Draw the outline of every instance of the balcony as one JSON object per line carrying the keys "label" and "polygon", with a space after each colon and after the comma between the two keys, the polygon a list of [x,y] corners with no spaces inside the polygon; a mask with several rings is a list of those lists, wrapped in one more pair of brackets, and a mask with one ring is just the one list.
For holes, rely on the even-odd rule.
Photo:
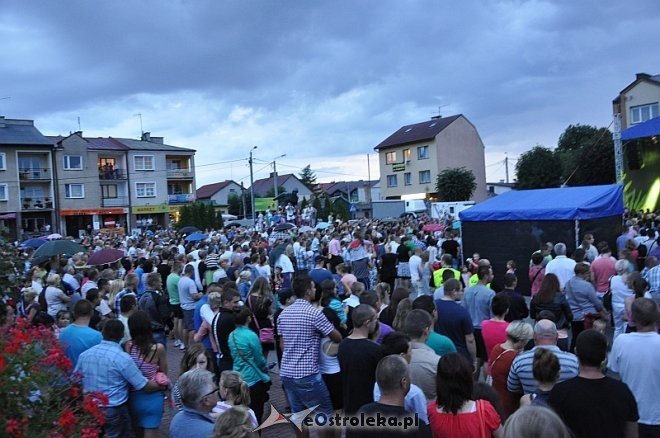
{"label": "balcony", "polygon": [[195,202],[195,194],[189,193],[191,194],[169,194],[168,197],[168,204],[177,204],[190,203]]}
{"label": "balcony", "polygon": [[51,180],[51,170],[48,168],[20,168],[19,171],[19,178],[21,181],[32,180]]}
{"label": "balcony", "polygon": [[26,197],[22,199],[22,211],[48,210],[53,209],[53,203],[51,197],[40,197],[34,198]]}
{"label": "balcony", "polygon": [[181,169],[177,168],[167,169],[167,178],[170,179],[192,179],[193,177],[193,173],[191,169],[187,169],[183,168]]}
{"label": "balcony", "polygon": [[114,207],[127,206],[129,202],[128,197],[129,196],[118,196],[120,197],[108,198],[102,198],[102,207]]}
{"label": "balcony", "polygon": [[109,182],[119,180],[127,180],[127,171],[123,169],[119,169],[109,170],[99,169],[99,179],[103,182]]}

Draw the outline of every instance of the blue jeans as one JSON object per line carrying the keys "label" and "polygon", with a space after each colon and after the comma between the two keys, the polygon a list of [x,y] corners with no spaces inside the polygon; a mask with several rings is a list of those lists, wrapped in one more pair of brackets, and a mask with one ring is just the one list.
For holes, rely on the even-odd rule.
{"label": "blue jeans", "polygon": [[328,415],[333,414],[333,409],[329,392],[320,374],[320,373],[297,379],[282,377],[281,380],[289,401],[292,413],[299,412],[317,405],[319,406],[313,411],[316,413],[321,412]]}
{"label": "blue jeans", "polygon": [[131,419],[129,411],[128,404],[117,407],[108,407],[105,409],[106,413],[106,421],[103,427],[105,433],[105,437],[110,438],[114,438],[133,437],[133,430],[131,424]]}
{"label": "blue jeans", "polygon": [[165,348],[166,351],[167,349],[167,341],[166,336],[164,331],[158,331],[152,333],[154,341],[158,343],[162,343]]}

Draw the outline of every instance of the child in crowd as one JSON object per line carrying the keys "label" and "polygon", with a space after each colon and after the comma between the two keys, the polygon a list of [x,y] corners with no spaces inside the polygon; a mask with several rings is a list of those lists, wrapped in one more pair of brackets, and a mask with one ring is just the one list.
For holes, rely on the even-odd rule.
{"label": "child in crowd", "polygon": [[67,310],[60,310],[56,315],[56,323],[53,327],[56,338],[60,339],[59,338],[61,331],[69,325],[71,324],[72,318],[71,312]]}
{"label": "child in crowd", "polygon": [[337,296],[337,290],[335,282],[331,280],[324,280],[321,284],[322,296],[321,303],[323,307],[328,307],[336,313],[340,321],[342,327],[346,328],[347,318],[344,306]]}
{"label": "child in crowd", "polygon": [[508,274],[510,273],[516,275],[516,264],[514,260],[508,260],[506,264],[507,271],[505,272]]}
{"label": "child in crowd", "polygon": [[221,398],[213,409],[210,414],[212,417],[216,418],[221,414],[235,406],[242,406],[248,409],[250,418],[254,427],[259,426],[253,410],[248,407],[250,403],[250,397],[249,388],[246,382],[242,379],[241,374],[235,371],[227,371],[221,373],[219,385],[219,393]]}

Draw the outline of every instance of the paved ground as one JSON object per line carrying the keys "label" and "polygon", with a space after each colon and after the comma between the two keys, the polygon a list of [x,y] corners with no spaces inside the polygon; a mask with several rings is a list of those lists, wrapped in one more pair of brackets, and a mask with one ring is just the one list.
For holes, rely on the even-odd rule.
{"label": "paved ground", "polygon": [[[279,379],[278,370],[276,366],[270,374],[273,383],[270,390],[270,400],[266,405],[264,415],[264,420],[270,413],[270,402],[279,412],[284,413],[287,407],[284,395]],[[179,349],[174,347],[172,341],[168,341],[168,374],[173,383],[178,379],[181,359],[183,354]],[[263,430],[261,436],[265,438],[278,438],[291,437],[295,436],[294,429],[288,425],[276,425]],[[170,421],[175,412],[168,406],[166,406],[164,415],[160,430],[160,437],[167,437]],[[276,361],[273,351],[269,357],[269,362]]]}

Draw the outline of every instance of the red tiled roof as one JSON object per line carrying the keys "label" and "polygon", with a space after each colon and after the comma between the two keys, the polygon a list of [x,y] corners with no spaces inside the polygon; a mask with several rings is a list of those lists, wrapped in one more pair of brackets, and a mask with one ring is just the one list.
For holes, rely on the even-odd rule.
{"label": "red tiled roof", "polygon": [[404,126],[391,135],[373,149],[378,150],[422,141],[431,140],[454,121],[462,115],[453,115],[455,116],[437,118],[414,124]]}
{"label": "red tiled roof", "polygon": [[236,183],[232,180],[227,180],[222,182],[205,185],[201,187],[196,190],[196,195],[197,199],[206,199],[212,197],[216,193],[227,186],[232,183]]}

